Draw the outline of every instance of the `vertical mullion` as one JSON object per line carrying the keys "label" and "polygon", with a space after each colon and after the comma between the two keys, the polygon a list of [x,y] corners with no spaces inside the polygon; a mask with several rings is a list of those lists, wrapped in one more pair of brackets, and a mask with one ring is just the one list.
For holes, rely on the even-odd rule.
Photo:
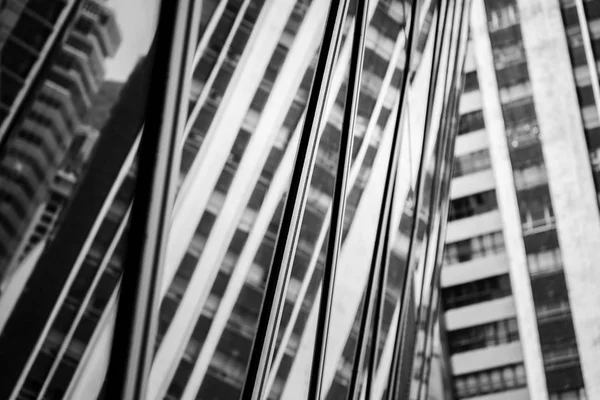
{"label": "vertical mullion", "polygon": [[[427,229],[427,237],[423,266],[423,273],[420,284],[420,291],[419,300],[417,303],[416,328],[413,335],[418,336],[419,332],[420,323],[423,317],[423,298],[425,290],[425,285],[427,273],[431,264],[430,249],[432,237],[435,233],[435,226],[432,222],[432,217],[429,218]],[[445,39],[446,31],[446,27],[449,17],[450,4],[446,3],[447,5],[442,12],[443,5],[439,3],[438,14],[436,20],[436,42],[438,37]],[[429,209],[430,215],[434,215],[434,204],[438,202],[440,181],[439,172],[435,167],[432,182],[432,193],[429,204]],[[441,124],[436,137],[437,142],[435,146],[434,162],[438,161],[444,155],[446,136],[439,137],[445,133],[441,128]],[[446,68],[449,68],[451,53],[452,55],[452,38],[455,34],[451,28],[448,48],[447,63]],[[437,68],[440,65],[445,45],[441,41],[439,48],[434,46],[434,52],[439,51],[433,57],[439,56]],[[452,19],[451,27],[454,27],[455,14],[457,9],[457,2],[453,1],[453,10],[450,14]],[[448,73],[444,80],[444,85],[443,98],[446,98],[447,91]],[[432,84],[433,89],[437,86],[438,76],[437,72]],[[426,133],[430,128],[430,117],[426,124]],[[427,337],[425,337],[423,348],[427,345]],[[425,364],[423,363],[419,368],[421,373]],[[433,111],[428,108],[427,116]],[[445,114],[445,112],[442,112],[442,121]],[[409,250],[409,260],[412,258]],[[427,314],[425,318],[429,319]]]}
{"label": "vertical mullion", "polygon": [[[457,110],[462,72],[462,68],[457,69],[459,63],[460,43],[464,35],[463,24],[465,18],[466,2],[459,6],[455,4],[455,12],[460,12],[456,44],[456,49],[452,51],[453,39],[450,40],[448,59],[448,69],[452,61],[454,65],[452,69],[454,76],[451,82],[449,95],[450,101],[449,106],[445,108],[442,117],[443,125],[440,130],[442,135],[444,135],[440,155],[443,171],[438,171],[443,176],[436,181],[435,204],[432,200],[431,209],[439,210],[440,221],[438,239],[442,238],[447,223],[446,219],[449,201],[444,193],[448,193],[452,163],[445,162],[453,157],[454,144],[456,135],[454,121],[447,120],[448,115],[454,116]],[[443,240],[438,240],[435,245],[433,257],[434,272],[432,276],[432,288],[429,295],[428,303],[433,310],[433,297],[439,294],[439,281],[441,274],[441,256],[443,252]],[[432,335],[435,317],[433,311],[427,316],[425,342],[423,346],[424,354],[427,355],[427,348]],[[451,31],[451,38],[455,36],[454,21],[454,15]],[[420,383],[417,399],[419,399],[423,385]],[[421,377],[425,367],[425,363],[421,367]],[[446,76],[445,88],[448,87]],[[446,88],[443,96],[446,98]],[[464,56],[461,64],[464,65]]]}
{"label": "vertical mullion", "polygon": [[[399,94],[400,98],[395,123],[392,142],[385,183],[375,240],[374,249],[370,267],[365,297],[365,303],[363,307],[352,372],[349,387],[348,398],[354,400],[359,398],[363,369],[363,365],[366,354],[366,344],[370,330],[371,315],[374,304],[372,297],[377,291],[378,279],[384,254],[387,250],[386,242],[388,241],[391,222],[391,206],[396,183],[397,172],[400,152],[402,111],[407,90],[411,56],[414,45],[414,31],[417,24],[416,17],[417,4],[413,4],[411,8],[411,16],[408,40],[406,42],[407,48],[402,80]],[[370,390],[371,386],[372,375],[368,375],[366,383],[366,387]],[[370,398],[370,393],[365,394]]]}
{"label": "vertical mullion", "polygon": [[325,27],[324,35],[308,102],[305,121],[301,135],[289,189],[283,212],[280,228],[266,285],[255,337],[247,370],[246,380],[242,389],[242,400],[261,400],[266,390],[270,367],[282,313],[285,296],[306,203],[308,190],[314,167],[319,136],[324,119],[324,109],[334,68],[334,62],[339,51],[342,29],[348,0],[332,1]]}
{"label": "vertical mullion", "polygon": [[[466,46],[466,40],[462,39],[468,32],[468,19],[471,2],[470,0],[465,0],[461,13],[461,22],[459,25],[460,32],[457,42],[457,48],[455,60],[455,83],[451,89],[449,112],[443,119],[447,133],[449,137],[448,144],[444,158],[448,160],[453,157],[456,138],[457,119],[456,114],[458,107],[463,78],[462,72],[464,68],[466,51],[463,51]],[[449,207],[449,190],[454,162],[447,162],[442,182],[442,187],[439,194],[444,197],[440,199],[439,206],[441,219],[440,232],[440,238],[444,236],[447,224],[447,218]],[[432,291],[430,300],[430,304],[434,304],[433,297],[437,292],[436,306],[439,314],[440,302],[440,282],[444,244],[444,240],[439,240],[436,246],[435,261],[437,269],[434,275],[432,284],[435,285],[436,293]],[[432,341],[433,329],[435,325],[435,319],[431,315],[431,319],[428,323],[428,334],[425,339]],[[425,384],[425,394],[424,398],[427,398],[429,386]],[[465,45],[461,45],[461,40],[465,42]],[[456,69],[459,64],[461,67]],[[449,120],[448,115],[452,116]]]}
{"label": "vertical mullion", "polygon": [[[438,289],[438,284],[441,270],[440,259],[440,243],[443,243],[442,234],[445,230],[445,218],[447,207],[443,205],[442,193],[449,188],[446,182],[449,178],[448,173],[450,168],[444,167],[445,161],[453,155],[448,153],[454,148],[451,144],[453,131],[449,130],[445,121],[448,107],[444,107],[442,118],[443,124],[440,128],[441,141],[436,159],[441,164],[443,171],[436,168],[434,181],[434,195],[431,200],[430,208],[431,212],[442,209],[438,214],[437,241],[432,249],[428,245],[425,257],[425,265],[432,265],[433,270],[430,291],[428,297],[428,314],[423,318],[426,318],[425,327],[425,337],[423,345],[424,362],[420,367],[420,376],[423,376],[429,352],[428,351],[429,343],[431,338],[434,316],[432,301]],[[451,37],[448,49],[448,53],[447,68],[450,68],[451,58],[455,59],[455,67],[451,70],[456,74],[456,70],[457,56],[453,57],[452,45],[454,34],[454,22],[455,16],[453,15],[452,20]],[[423,307],[419,307],[417,322],[419,326],[422,318]],[[419,399],[422,392],[423,384],[422,379],[419,383],[417,399]],[[447,75],[444,84],[444,99],[446,99],[446,89],[448,86],[448,77]],[[454,14],[460,8],[455,2],[454,7]],[[420,306],[423,300],[424,290],[421,290]],[[420,285],[425,286],[425,274]],[[453,78],[451,82],[455,82],[457,78]],[[430,256],[431,250],[433,251],[433,257]],[[430,235],[436,233],[430,231]],[[454,93],[453,88],[450,93]]]}
{"label": "vertical mullion", "polygon": [[[419,14],[418,10],[420,6],[417,1],[411,1],[410,17],[407,17],[408,34],[406,38],[406,54],[402,80],[401,82],[399,107],[395,123],[395,130],[396,134],[400,130],[402,115],[401,115],[404,105],[404,100],[408,86],[407,82],[411,75],[410,71],[412,63],[412,56],[416,46],[418,37],[417,28]],[[387,399],[392,399],[393,386],[394,384],[393,377],[395,377],[397,368],[395,359],[399,350],[399,340],[397,339],[394,345],[392,358],[387,385]],[[397,337],[402,336],[401,323],[403,317],[402,308],[403,303],[399,303],[398,328],[396,332]],[[408,284],[405,278],[404,285]]]}
{"label": "vertical mullion", "polygon": [[[387,248],[382,260],[382,268],[379,279],[379,287],[377,295],[377,306],[375,314],[375,330],[372,338],[369,371],[372,380],[376,370],[376,362],[377,350],[381,329],[381,318],[385,302],[385,294],[387,283],[387,277],[389,266],[389,256]],[[428,104],[426,116],[427,120],[425,126],[425,130],[423,146],[424,151],[430,121],[431,108],[433,107],[432,97],[437,83],[437,78],[439,67],[439,62],[435,74],[432,69],[432,78],[436,77],[432,82],[430,81]],[[437,38],[443,34],[443,30],[440,30],[440,26],[441,4],[438,12],[435,31],[436,37],[436,41],[434,44],[434,53],[438,45]],[[426,156],[423,150],[421,156],[421,161]],[[386,238],[386,247],[389,246],[389,238]],[[435,63],[435,53],[432,60]],[[423,170],[421,165],[419,171]],[[391,232],[387,232],[388,237]]]}
{"label": "vertical mullion", "polygon": [[345,102],[343,124],[340,139],[340,148],[333,196],[329,235],[327,245],[326,259],[323,273],[322,292],[320,299],[311,374],[309,384],[308,399],[321,399],[323,373],[325,362],[331,310],[336,276],[337,265],[341,244],[347,194],[347,184],[351,161],[356,116],[361,85],[361,79],[363,66],[365,42],[368,20],[369,0],[357,0],[354,32],[351,44],[352,45],[348,83]]}

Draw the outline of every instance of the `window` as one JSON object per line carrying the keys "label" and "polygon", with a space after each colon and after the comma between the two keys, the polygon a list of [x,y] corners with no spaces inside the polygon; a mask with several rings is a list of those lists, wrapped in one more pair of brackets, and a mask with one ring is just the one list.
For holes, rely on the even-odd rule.
{"label": "window", "polygon": [[[493,48],[493,53],[495,68],[499,71],[503,69],[508,66],[518,64],[525,62],[526,58],[524,49],[521,41],[512,44],[508,44],[503,46]],[[496,76],[499,82],[499,86],[503,87],[502,86],[501,80],[500,76]]]}
{"label": "window", "polygon": [[502,110],[507,130],[517,130],[520,125],[536,125],[536,116],[534,104],[532,96],[521,99],[502,105]]}
{"label": "window", "polygon": [[225,167],[222,171],[216,184],[214,190],[222,193],[225,194],[227,193],[232,183],[235,171],[230,171],[226,168]]}
{"label": "window", "polygon": [[488,23],[490,31],[493,31],[505,28],[505,27],[517,24],[519,20],[519,16],[514,2],[499,2],[501,3],[505,3],[498,7],[501,4],[497,4],[495,8],[488,11]]}
{"label": "window", "polygon": [[514,389],[521,388],[526,386],[526,376],[523,363],[513,364],[492,369],[456,376],[454,378],[454,385],[457,397],[462,398],[485,395],[486,394]]}
{"label": "window", "polygon": [[589,86],[581,87],[577,87],[577,92],[580,105],[581,108],[588,106],[595,105],[593,90],[591,85],[587,85]]}
{"label": "window", "polygon": [[250,141],[251,133],[246,130],[241,129],[237,135],[230,154],[228,162],[232,163],[237,168],[245,151],[249,141]]}
{"label": "window", "polygon": [[455,199],[451,201],[449,211],[449,221],[451,221],[476,215],[491,211],[497,208],[497,202],[495,194],[495,190],[490,190],[488,191],[479,193]]}
{"label": "window", "polygon": [[518,196],[519,200],[519,206],[524,233],[531,233],[532,230],[546,229],[553,226],[554,222],[554,216],[548,186],[538,187],[526,191],[521,191]]}
{"label": "window", "polygon": [[568,299],[564,298],[560,299],[554,299],[550,302],[546,302],[538,304],[536,302],[536,315],[538,320],[542,320],[546,318],[554,318],[558,316],[564,315],[568,315],[570,312],[570,308],[569,304]]}
{"label": "window", "polygon": [[522,169],[514,169],[514,176],[515,186],[517,190],[523,190],[535,187],[547,183],[547,178],[545,164],[542,163],[528,166]]}
{"label": "window", "polygon": [[491,164],[490,156],[488,149],[484,149],[472,153],[466,154],[455,159],[455,163],[454,167],[453,176],[457,177],[480,171],[490,168]]}
{"label": "window", "polygon": [[532,275],[546,272],[550,272],[557,271],[562,269],[562,262],[561,253],[559,248],[555,248],[553,249],[549,249],[538,252],[539,253],[528,254],[528,262],[529,270]]}
{"label": "window", "polygon": [[575,338],[571,339],[568,339],[553,343],[549,345],[542,345],[542,351],[544,362],[546,366],[571,364],[578,361],[578,350]]}
{"label": "window", "polygon": [[442,289],[442,297],[445,310],[467,306],[508,296],[512,293],[511,289],[510,280],[508,274],[502,275],[470,282]]}
{"label": "window", "polygon": [[479,130],[484,129],[485,125],[482,110],[479,110],[461,115],[459,121],[459,128],[458,133],[459,135]]}
{"label": "window", "polygon": [[37,59],[30,51],[26,50],[12,38],[9,36],[3,48],[3,66],[6,70],[11,72],[12,75],[22,80],[26,79],[30,70]]}
{"label": "window", "polygon": [[511,318],[503,320],[448,332],[448,341],[451,354],[459,353],[487,347],[500,345],[513,342],[519,340],[518,326],[516,318]]}
{"label": "window", "polygon": [[579,389],[572,389],[564,391],[551,393],[549,395],[549,400],[587,400],[587,398],[584,387]]}
{"label": "window", "polygon": [[464,80],[463,93],[474,91],[479,89],[478,79],[477,72],[475,71],[471,71],[466,73],[465,72]]}
{"label": "window", "polygon": [[529,81],[529,76],[526,63],[525,61],[519,64],[509,66],[502,69],[497,69],[496,72],[498,84],[498,88],[504,88],[516,85],[525,83]]}
{"label": "window", "polygon": [[468,261],[474,259],[502,252],[505,248],[504,243],[504,238],[502,232],[495,232],[483,235],[460,241],[446,244],[444,254],[444,265],[450,265]]}

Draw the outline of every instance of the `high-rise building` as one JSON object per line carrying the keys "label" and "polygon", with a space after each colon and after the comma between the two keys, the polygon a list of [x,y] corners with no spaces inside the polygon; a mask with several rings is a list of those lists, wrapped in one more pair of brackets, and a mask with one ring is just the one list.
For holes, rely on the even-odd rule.
{"label": "high-rise building", "polygon": [[461,121],[455,151],[456,158],[451,193],[451,206],[442,276],[444,321],[453,377],[455,398],[500,399],[600,399],[600,373],[597,360],[600,356],[600,290],[600,272],[596,266],[600,247],[600,215],[598,211],[598,153],[600,132],[598,71],[600,59],[600,2],[596,0],[477,0],[473,2],[464,91],[460,104]]}
{"label": "high-rise building", "polygon": [[28,237],[40,214],[40,206],[50,200],[53,183],[62,178],[56,175],[61,166],[67,162],[70,145],[83,128],[85,117],[104,78],[103,60],[114,55],[119,45],[120,39],[113,13],[101,0],[77,1],[10,0],[0,16],[2,56],[1,73],[2,89],[0,123],[1,158],[0,165],[0,280],[6,280],[14,270],[28,241]]}
{"label": "high-rise building", "polygon": [[[185,128],[182,134],[179,179],[159,291],[160,307],[154,358],[148,382],[147,399],[238,399],[243,386],[262,303],[270,269],[284,207],[304,122],[313,117],[306,112],[321,43],[328,12],[331,2],[304,0],[203,1]],[[377,232],[382,232],[381,205],[388,192],[393,200],[385,239],[387,273],[375,324],[380,334],[374,352],[372,392],[377,399],[389,390],[389,381],[404,383],[402,396],[415,392],[415,400],[425,399],[430,389],[429,370],[440,367],[436,341],[439,268],[445,224],[460,81],[466,47],[468,1],[379,1],[369,1],[364,57],[348,183],[348,192],[323,379],[324,397],[332,400],[346,398],[354,367],[356,348],[362,334],[362,310],[374,300],[366,294]],[[137,176],[143,174],[143,119],[148,85],[160,84],[151,80],[153,53],[141,48],[142,61],[129,63],[124,84],[102,128],[85,174],[54,234],[30,250],[0,301],[0,356],[11,364],[0,363],[0,398],[94,399],[102,396],[116,314],[118,294],[128,239],[139,233],[129,226],[132,204]],[[326,263],[332,203],[343,124],[357,2],[351,1],[325,104],[315,162],[293,262],[267,387],[269,399],[306,399],[315,342],[323,271]],[[120,5],[114,20],[132,23],[139,8],[126,15],[127,5]],[[412,379],[415,353],[426,362],[416,363],[420,379]],[[132,49],[128,31],[123,26],[123,48]],[[146,21],[153,50],[162,42],[152,40],[153,24]],[[124,53],[116,53],[113,62],[118,64]]]}

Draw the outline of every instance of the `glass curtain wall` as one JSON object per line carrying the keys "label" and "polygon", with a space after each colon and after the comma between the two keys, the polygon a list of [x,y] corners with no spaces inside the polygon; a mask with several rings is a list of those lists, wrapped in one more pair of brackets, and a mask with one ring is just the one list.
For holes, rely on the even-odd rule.
{"label": "glass curtain wall", "polygon": [[[461,211],[447,203],[455,137],[460,128],[456,116],[466,44],[469,0],[354,0],[335,2],[304,0],[8,0],[0,4],[0,298],[0,399],[146,398],[151,399],[306,399],[317,381],[323,398],[403,398],[426,399],[437,319],[439,270],[447,215]],[[314,360],[320,353],[322,368],[317,374]],[[328,330],[318,321],[329,320]]]}

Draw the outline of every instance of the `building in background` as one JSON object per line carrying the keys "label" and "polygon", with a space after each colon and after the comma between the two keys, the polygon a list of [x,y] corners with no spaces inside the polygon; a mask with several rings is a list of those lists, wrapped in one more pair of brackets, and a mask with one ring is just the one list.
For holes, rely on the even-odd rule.
{"label": "building in background", "polygon": [[30,246],[30,237],[42,225],[52,224],[52,220],[40,221],[40,217],[55,219],[57,211],[49,212],[55,217],[49,217],[43,208],[57,201],[56,194],[71,196],[55,185],[64,185],[65,179],[74,184],[75,177],[59,169],[78,162],[77,158],[90,152],[73,151],[73,143],[77,137],[88,136],[85,119],[104,78],[103,60],[114,55],[120,43],[120,37],[113,12],[100,0],[89,0],[82,6],[73,1],[11,0],[0,15],[2,63],[0,67],[2,87],[0,102],[0,279],[3,287]]}
{"label": "building in background", "polygon": [[597,266],[600,243],[600,215],[598,211],[598,152],[600,135],[598,69],[600,65],[600,1],[593,0],[475,0],[472,7],[471,28],[464,89],[460,105],[461,121],[455,151],[456,156],[442,280],[445,333],[454,383],[454,398],[555,400],[600,398],[600,308],[600,271]]}
{"label": "building in background", "polygon": [[[212,1],[204,1],[181,157],[180,176],[160,291],[161,302],[154,362],[150,373],[148,399],[235,399],[240,395],[303,121],[329,2],[304,0]],[[448,188],[455,111],[466,44],[468,1],[419,1],[415,33],[410,72],[406,70],[410,1],[370,1],[365,57],[349,181],[347,206],[324,378],[326,399],[340,399],[346,396],[356,346],[360,316],[396,120],[400,109],[401,150],[391,223],[390,254],[374,388],[377,398],[384,394],[395,344],[422,352],[431,365],[435,347],[435,307],[422,306],[435,291],[432,287],[446,213],[444,188]],[[0,398],[99,398],[102,392],[115,317],[116,301],[128,235],[128,222],[138,166],[136,159],[142,125],[141,118],[152,58],[142,59],[124,84],[101,131],[86,173],[52,239],[41,242],[31,251],[21,272],[0,300],[0,353],[11,365],[1,365]],[[325,121],[288,289],[268,387],[270,399],[304,399],[311,368],[321,277],[326,255],[326,242],[342,121],[355,6],[352,2],[324,114]],[[402,351],[400,379],[410,382],[414,352]],[[410,78],[402,97],[399,93],[405,74]],[[418,380],[427,384],[428,366]],[[416,326],[423,328],[418,340]]]}

